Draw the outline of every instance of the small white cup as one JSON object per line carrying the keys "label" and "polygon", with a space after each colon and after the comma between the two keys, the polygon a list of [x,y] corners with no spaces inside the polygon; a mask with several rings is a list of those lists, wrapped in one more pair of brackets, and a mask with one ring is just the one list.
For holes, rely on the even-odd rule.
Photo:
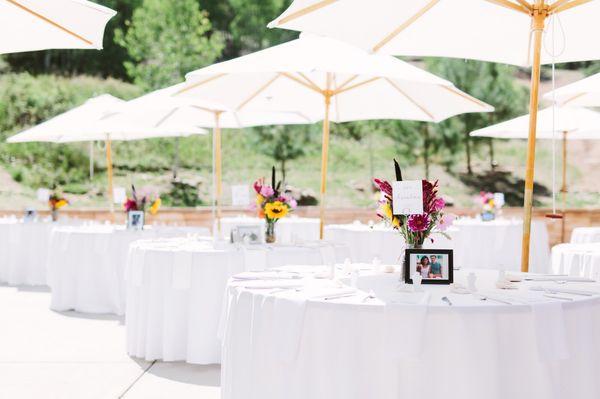
{"label": "small white cup", "polygon": [[421,274],[417,272],[418,273],[414,273],[412,277],[413,284],[413,288],[414,292],[422,292],[422,278]]}

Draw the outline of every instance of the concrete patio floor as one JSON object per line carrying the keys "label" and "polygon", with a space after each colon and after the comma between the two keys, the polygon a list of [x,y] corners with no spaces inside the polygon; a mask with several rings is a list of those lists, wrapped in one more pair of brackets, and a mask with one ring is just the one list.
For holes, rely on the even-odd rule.
{"label": "concrete patio floor", "polygon": [[49,310],[50,294],[47,288],[9,287],[0,285],[0,398],[20,399],[24,398],[47,399],[139,399],[180,398],[211,399],[220,398],[219,365],[201,366],[179,363],[147,362],[127,356],[125,348],[125,328],[121,317],[88,315],[74,312],[56,312]]}

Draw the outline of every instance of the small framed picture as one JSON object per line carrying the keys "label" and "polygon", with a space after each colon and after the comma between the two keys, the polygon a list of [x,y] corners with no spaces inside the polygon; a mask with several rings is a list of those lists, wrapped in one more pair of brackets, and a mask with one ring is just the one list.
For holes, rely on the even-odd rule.
{"label": "small framed picture", "polygon": [[144,226],[145,220],[145,215],[143,211],[129,211],[128,213],[127,224],[127,229],[132,230],[142,230]]}
{"label": "small framed picture", "polygon": [[24,222],[32,222],[36,220],[37,216],[37,211],[33,209],[29,208],[27,208],[24,213]]}
{"label": "small framed picture", "polygon": [[453,283],[453,251],[442,249],[407,249],[405,252],[404,271],[405,271],[404,279],[406,283],[413,284],[412,277],[415,273],[419,273],[422,277],[422,284],[449,284]]}
{"label": "small framed picture", "polygon": [[232,235],[231,239],[232,243],[257,244],[262,243],[262,237],[263,225],[246,225],[238,226],[232,230]]}

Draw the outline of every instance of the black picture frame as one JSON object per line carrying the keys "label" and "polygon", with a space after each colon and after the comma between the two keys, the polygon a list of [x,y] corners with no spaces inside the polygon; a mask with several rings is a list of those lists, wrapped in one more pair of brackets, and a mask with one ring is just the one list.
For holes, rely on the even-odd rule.
{"label": "black picture frame", "polygon": [[421,284],[449,285],[453,283],[453,250],[449,249],[405,249],[404,268],[404,281],[408,284],[413,284],[411,273],[411,260],[414,259],[414,255],[425,255],[423,256],[440,255],[448,257],[447,266],[448,269],[447,274],[447,278],[423,278]]}

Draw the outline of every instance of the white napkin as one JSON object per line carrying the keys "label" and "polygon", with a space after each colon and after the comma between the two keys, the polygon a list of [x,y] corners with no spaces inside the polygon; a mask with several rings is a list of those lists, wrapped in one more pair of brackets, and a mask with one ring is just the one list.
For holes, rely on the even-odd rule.
{"label": "white napkin", "polygon": [[272,280],[293,279],[297,279],[301,278],[300,274],[287,272],[267,271],[262,272],[245,272],[237,274],[232,277],[233,280],[249,280],[247,281],[256,280]]}
{"label": "white napkin", "polygon": [[416,300],[417,304],[407,304],[393,303],[390,301],[385,304],[384,311],[385,325],[383,333],[386,347],[390,348],[389,355],[397,360],[404,359],[417,359],[420,355],[422,351],[423,342],[423,332],[426,326],[428,307],[430,296],[428,292],[409,295],[411,301]]}
{"label": "white napkin", "polygon": [[174,261],[172,273],[172,288],[179,290],[186,290],[190,289],[193,257],[193,253],[188,251],[175,251],[174,254]]}
{"label": "white napkin", "polygon": [[267,251],[263,249],[253,248],[243,248],[244,260],[245,270],[249,271],[254,270],[265,270],[267,266]]}
{"label": "white napkin", "polygon": [[540,360],[548,362],[568,359],[569,355],[562,302],[554,302],[539,303],[533,304],[532,308],[538,353]]}
{"label": "white napkin", "polygon": [[277,353],[282,361],[289,363],[294,361],[297,355],[302,334],[307,300],[305,298],[283,297],[279,296],[275,298],[273,317],[277,324],[277,332],[273,334],[274,340],[273,344]]}

